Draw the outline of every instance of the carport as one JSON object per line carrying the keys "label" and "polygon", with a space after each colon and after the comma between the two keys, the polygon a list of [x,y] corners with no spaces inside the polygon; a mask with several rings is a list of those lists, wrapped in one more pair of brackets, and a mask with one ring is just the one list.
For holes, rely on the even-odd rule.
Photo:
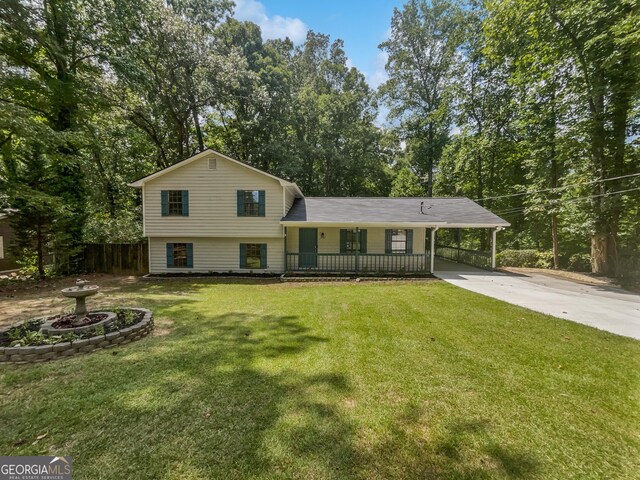
{"label": "carport", "polygon": [[[488,226],[472,225],[443,226],[431,228],[429,232],[429,251],[431,258],[431,273],[443,270],[461,269],[463,265],[490,271],[496,269],[497,234],[510,224],[504,221],[505,224]],[[484,229],[488,234],[490,244],[488,249],[473,249],[460,247],[460,232],[469,229]],[[440,234],[445,232],[449,233],[448,238],[441,239]],[[452,242],[451,238],[458,238],[457,245]]]}

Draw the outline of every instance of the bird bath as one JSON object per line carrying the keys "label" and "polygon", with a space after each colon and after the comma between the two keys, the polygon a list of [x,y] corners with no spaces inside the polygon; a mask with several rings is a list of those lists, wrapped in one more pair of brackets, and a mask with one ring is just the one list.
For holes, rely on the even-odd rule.
{"label": "bird bath", "polygon": [[75,316],[83,316],[87,314],[86,301],[86,297],[97,294],[99,290],[99,286],[95,285],[86,285],[88,282],[84,280],[76,280],[76,286],[67,288],[61,290],[62,295],[69,298],[76,298]]}

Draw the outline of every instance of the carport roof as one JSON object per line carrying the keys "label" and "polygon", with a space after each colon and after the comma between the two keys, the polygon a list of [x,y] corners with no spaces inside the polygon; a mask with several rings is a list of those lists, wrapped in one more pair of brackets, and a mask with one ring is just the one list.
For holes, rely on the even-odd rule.
{"label": "carport roof", "polygon": [[282,218],[282,224],[291,226],[307,224],[366,225],[418,225],[457,228],[476,228],[507,227],[509,223],[471,200],[463,197],[410,198],[362,197],[307,197],[296,199],[286,216]]}

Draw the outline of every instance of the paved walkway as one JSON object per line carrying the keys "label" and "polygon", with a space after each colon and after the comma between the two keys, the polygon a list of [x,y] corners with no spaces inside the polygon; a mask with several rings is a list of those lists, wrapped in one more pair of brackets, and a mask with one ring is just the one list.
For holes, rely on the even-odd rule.
{"label": "paved walkway", "polygon": [[468,266],[436,258],[435,275],[453,285],[543,313],[570,320],[621,335],[640,339],[640,296],[615,287],[600,285],[589,285],[539,274],[511,274],[481,270]]}

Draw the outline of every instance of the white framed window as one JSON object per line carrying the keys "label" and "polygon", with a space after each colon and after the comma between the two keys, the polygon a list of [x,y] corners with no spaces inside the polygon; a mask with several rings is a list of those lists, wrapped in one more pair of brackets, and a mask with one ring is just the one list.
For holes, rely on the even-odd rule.
{"label": "white framed window", "polygon": [[405,229],[395,229],[392,231],[391,246],[391,252],[394,254],[407,254],[407,233]]}

